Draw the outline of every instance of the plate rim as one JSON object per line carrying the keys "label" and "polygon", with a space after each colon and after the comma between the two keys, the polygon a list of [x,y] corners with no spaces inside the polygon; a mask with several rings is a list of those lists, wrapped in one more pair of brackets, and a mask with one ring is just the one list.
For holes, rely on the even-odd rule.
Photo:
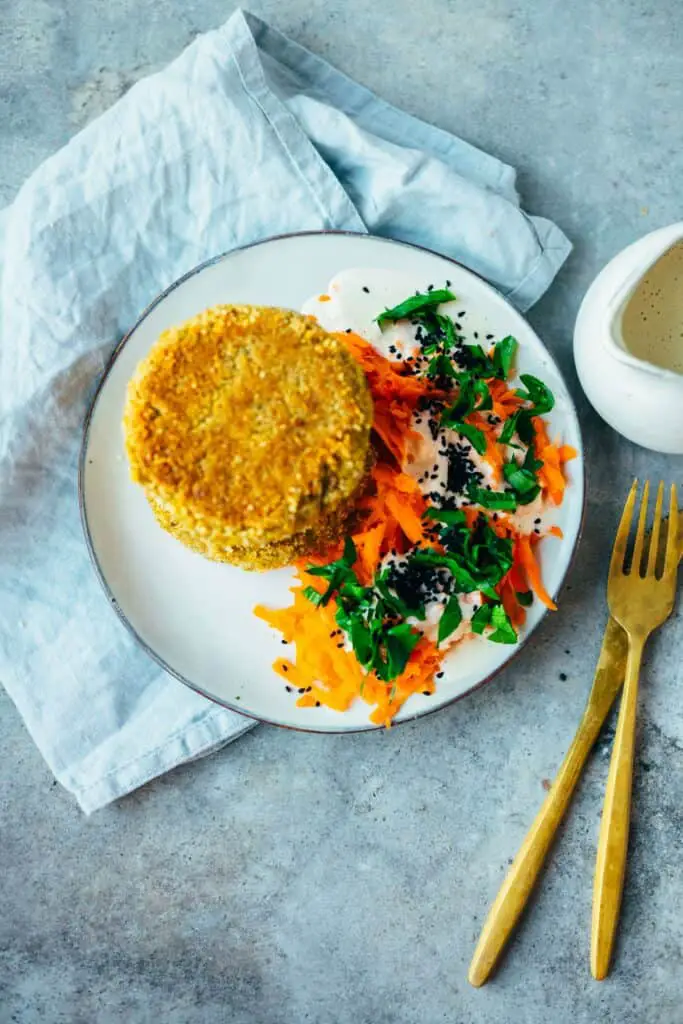
{"label": "plate rim", "polygon": [[[237,703],[219,698],[192,682],[162,658],[142,637],[120,607],[101,567],[89,527],[85,496],[85,467],[92,421],[99,397],[121,352],[140,325],[162,301],[183,283],[210,267],[244,251],[269,243],[295,237],[341,236],[378,241],[420,251],[444,260],[477,278],[497,295],[516,315],[521,316],[551,360],[569,398],[580,445],[582,499],[576,536],[564,571],[552,597],[557,597],[563,588],[576,559],[584,528],[587,503],[587,477],[584,440],[577,408],[564,375],[553,354],[519,310],[482,275],[449,256],[419,244],[374,234],[341,229],[312,229],[298,232],[287,232],[266,237],[225,251],[200,263],[175,280],[149,303],[110,353],[89,402],[83,422],[77,477],[79,514],[89,559],[110,606],[139,647],[161,668],[173,678],[218,706],[234,712],[251,721],[307,734],[354,734],[384,730],[385,726],[371,722],[349,727],[292,725],[278,720],[261,717],[242,708]],[[394,728],[442,711],[484,687],[516,660],[531,638],[546,619],[549,610],[544,607],[538,620],[515,647],[509,658],[468,689],[433,707],[427,707],[391,723]]]}

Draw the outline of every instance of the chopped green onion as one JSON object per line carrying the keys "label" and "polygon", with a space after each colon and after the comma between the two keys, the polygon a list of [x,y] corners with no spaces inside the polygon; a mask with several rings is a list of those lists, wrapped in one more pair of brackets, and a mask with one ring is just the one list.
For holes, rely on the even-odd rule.
{"label": "chopped green onion", "polygon": [[527,390],[518,390],[517,394],[524,399],[531,402],[533,406],[532,415],[542,415],[552,410],[555,404],[555,400],[552,392],[544,383],[534,376],[529,374],[523,374],[519,377]]}
{"label": "chopped green onion", "polygon": [[478,504],[485,509],[494,510],[507,510],[514,511],[517,506],[517,500],[514,494],[510,491],[498,492],[488,489],[472,485],[468,487],[468,494],[471,500]]}
{"label": "chopped green onion", "polygon": [[458,627],[462,620],[462,612],[457,594],[452,594],[445,606],[439,621],[437,642],[440,643],[453,633]]}
{"label": "chopped green onion", "polygon": [[408,318],[413,315],[434,309],[439,305],[446,302],[455,300],[456,296],[449,289],[441,289],[412,296],[396,306],[380,313],[376,320],[380,327],[386,323]]}
{"label": "chopped green onion", "polygon": [[303,596],[317,607],[321,604],[323,595],[311,586],[307,586],[303,592]]}
{"label": "chopped green onion", "polygon": [[518,344],[515,338],[511,336],[507,336],[495,345],[493,359],[495,375],[498,379],[505,380],[509,377]]}
{"label": "chopped green onion", "polygon": [[486,452],[487,444],[485,435],[482,430],[472,425],[462,422],[457,422],[452,425],[452,429],[466,438],[478,454],[482,455]]}
{"label": "chopped green onion", "polygon": [[487,638],[490,642],[505,644],[516,644],[518,637],[510,619],[502,604],[492,606],[490,623],[494,630]]}
{"label": "chopped green onion", "polygon": [[478,635],[482,635],[486,626],[490,624],[493,605],[485,605],[478,608],[472,617],[470,625],[472,632]]}

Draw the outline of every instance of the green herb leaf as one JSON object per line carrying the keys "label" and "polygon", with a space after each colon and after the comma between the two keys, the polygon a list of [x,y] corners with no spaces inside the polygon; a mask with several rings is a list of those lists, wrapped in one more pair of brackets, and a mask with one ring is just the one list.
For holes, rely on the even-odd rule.
{"label": "green herb leaf", "polygon": [[497,343],[494,349],[493,360],[495,375],[498,379],[505,380],[509,377],[512,366],[518,345],[516,340],[513,336],[508,336]]}
{"label": "green herb leaf", "polygon": [[533,602],[533,592],[529,590],[530,591],[516,592],[516,597],[518,602],[521,606],[526,607],[530,606]]}
{"label": "green herb leaf", "polygon": [[451,573],[455,581],[456,588],[461,592],[469,593],[479,588],[475,579],[469,570],[463,563],[462,559],[449,555],[443,555],[431,548],[416,550],[412,555],[410,561],[419,564],[448,569]]}
{"label": "green herb leaf", "polygon": [[472,425],[462,422],[456,422],[451,426],[454,430],[463,436],[470,442],[477,453],[482,455],[486,452],[487,444],[485,435],[480,429]]}
{"label": "green herb leaf", "polygon": [[542,464],[533,458],[533,452],[531,459],[521,467],[513,460],[503,467],[504,477],[513,489],[517,497],[518,504],[523,505],[530,504],[538,495],[541,489],[536,479],[534,470],[524,467],[528,465],[539,469]]}
{"label": "green herb leaf", "polygon": [[321,604],[323,595],[311,586],[307,586],[303,592],[303,596],[317,607]]}
{"label": "green herb leaf", "polygon": [[431,377],[449,377],[453,378],[457,376],[457,372],[451,361],[447,356],[440,354],[432,359],[428,365],[426,374]]}
{"label": "green herb leaf", "polygon": [[406,622],[392,627],[386,631],[385,640],[387,655],[387,665],[391,674],[389,678],[394,678],[403,672],[413,650],[421,638],[421,634],[417,632]]}
{"label": "green herb leaf", "polygon": [[532,411],[533,415],[542,415],[552,410],[554,406],[555,400],[552,392],[544,383],[534,376],[529,374],[523,374],[519,377],[526,388],[526,392],[520,390],[516,391],[519,396],[532,403],[533,407]]}
{"label": "green herb leaf", "polygon": [[507,510],[514,511],[517,506],[517,500],[515,496],[512,492],[498,492],[485,488],[479,487],[471,484],[468,488],[468,494],[471,500],[478,504],[482,507],[491,510]]}
{"label": "green herb leaf", "polygon": [[519,466],[514,460],[509,463],[505,464],[503,468],[503,474],[506,480],[519,496],[525,495],[538,487],[534,472]]}
{"label": "green herb leaf", "polygon": [[351,536],[346,536],[342,558],[342,562],[346,564],[349,567],[353,566],[357,558],[357,553],[355,545]]}
{"label": "green herb leaf", "polygon": [[333,562],[320,566],[309,566],[305,569],[308,575],[329,579],[333,574],[338,563]]}
{"label": "green herb leaf", "polygon": [[480,401],[474,406],[474,411],[487,411],[492,409],[493,403],[489,388],[485,380],[476,380],[473,385],[473,390],[474,396]]}
{"label": "green herb leaf", "polygon": [[466,521],[465,513],[460,509],[440,509],[430,505],[424,514],[424,518],[429,518],[451,526],[464,524]]}
{"label": "green herb leaf", "polygon": [[348,570],[344,567],[337,565],[329,579],[328,587],[321,597],[319,604],[323,606],[327,605],[334,594],[339,588],[344,578],[345,574]]}
{"label": "green herb leaf", "polygon": [[527,410],[521,410],[518,412],[516,428],[518,436],[523,443],[527,445],[531,445],[533,441],[535,433],[532,421],[532,414]]}
{"label": "green herb leaf", "polygon": [[381,596],[385,605],[390,612],[403,618],[414,617],[421,621],[425,621],[426,613],[424,605],[413,608],[409,607],[402,598],[390,590],[386,580],[381,577],[375,577],[374,586]]}
{"label": "green herb leaf", "polygon": [[519,410],[509,417],[505,422],[499,438],[499,444],[509,444],[516,430],[519,414]]}
{"label": "green herb leaf", "polygon": [[351,643],[355,654],[360,664],[365,667],[372,661],[375,647],[372,634],[370,630],[364,622],[358,617],[354,617],[351,622],[349,631]]}
{"label": "green herb leaf", "polygon": [[488,635],[487,639],[493,643],[510,644],[516,644],[518,637],[510,619],[502,604],[492,606],[491,618],[490,622],[495,631]]}
{"label": "green herb leaf", "polygon": [[438,629],[437,642],[440,643],[453,633],[458,627],[462,620],[462,613],[458,597],[455,593],[449,599],[442,612],[439,622]]}
{"label": "green herb leaf", "polygon": [[543,465],[543,461],[536,459],[534,449],[532,445],[529,445],[524,459],[523,466],[524,469],[529,471],[532,473],[536,473]]}
{"label": "green herb leaf", "polygon": [[435,309],[439,305],[446,302],[455,300],[456,296],[449,289],[441,289],[412,296],[396,306],[379,314],[376,321],[380,327],[386,323],[408,318],[416,314]]}
{"label": "green herb leaf", "polygon": [[472,632],[478,635],[482,635],[486,626],[490,624],[493,605],[482,605],[477,610],[472,617],[470,625]]}
{"label": "green herb leaf", "polygon": [[472,378],[469,373],[463,373],[458,375],[459,390],[454,404],[443,412],[441,416],[441,423],[445,426],[451,426],[455,423],[461,421],[474,410],[475,398],[474,388]]}
{"label": "green herb leaf", "polygon": [[440,314],[436,314],[436,321],[444,336],[445,342],[445,346],[448,348],[453,348],[457,346],[458,338],[456,334],[454,325],[451,319]]}

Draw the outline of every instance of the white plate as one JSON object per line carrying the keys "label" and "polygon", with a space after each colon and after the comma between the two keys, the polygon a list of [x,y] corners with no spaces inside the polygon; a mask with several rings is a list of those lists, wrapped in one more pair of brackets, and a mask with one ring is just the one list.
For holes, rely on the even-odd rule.
{"label": "white plate", "polygon": [[[450,260],[414,246],[369,236],[339,233],[310,233],[271,239],[208,262],[179,281],[151,305],[115,352],[101,382],[86,423],[79,480],[83,524],[94,564],[113,608],[151,656],[178,679],[224,706],[275,724],[317,731],[352,731],[370,728],[369,708],[361,699],[344,715],[325,708],[296,708],[296,694],[287,693],[282,680],[271,671],[271,662],[283,652],[278,634],[251,613],[256,602],[276,607],[289,604],[290,570],[258,574],[205,560],[166,534],[156,523],[141,489],[130,481],[121,424],[128,379],[161,332],[218,303],[251,303],[299,309],[306,299],[325,288],[336,272],[351,267],[385,268],[411,273],[417,288],[448,279],[467,312],[467,329],[499,338],[512,333],[520,343],[518,366],[544,380],[557,396],[550,431],[582,451],[576,411],[555,362],[525,320],[488,284]],[[497,672],[519,649],[477,641],[457,646],[447,660],[434,697],[412,696],[396,718],[399,722],[437,709],[472,690]],[[543,575],[550,593],[556,594],[568,568],[581,527],[584,493],[582,457],[568,464],[569,488],[555,521],[564,529],[564,540],[547,539],[540,545]],[[546,610],[534,601],[522,644],[537,625]]]}

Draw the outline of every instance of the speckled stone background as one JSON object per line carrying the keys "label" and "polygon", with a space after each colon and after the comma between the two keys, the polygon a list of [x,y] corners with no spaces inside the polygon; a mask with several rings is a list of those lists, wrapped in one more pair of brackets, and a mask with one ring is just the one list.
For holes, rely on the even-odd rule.
{"label": "speckled stone background", "polygon": [[[599,985],[588,976],[588,943],[593,865],[610,736],[598,746],[535,900],[496,979],[480,992],[469,988],[465,973],[483,917],[573,734],[590,682],[605,618],[604,583],[608,550],[625,489],[635,471],[682,480],[683,459],[657,458],[621,440],[599,421],[581,398],[571,361],[571,331],[581,296],[600,266],[639,234],[683,217],[683,12],[677,0],[542,0],[419,0],[253,0],[252,9],[393,102],[516,164],[526,206],[557,221],[576,243],[569,264],[530,318],[568,373],[585,428],[590,476],[586,533],[558,614],[547,619],[534,644],[497,681],[451,709],[388,733],[325,738],[261,727],[213,757],[178,771],[87,820],[52,780],[5,695],[0,697],[0,1022],[70,1024],[230,1022],[234,1024],[517,1024],[678,1024],[683,1018],[683,624],[678,616],[652,644],[643,681],[632,848],[616,966],[610,980]],[[141,76],[169,61],[198,33],[222,23],[235,5],[217,0],[0,0],[0,203],[9,201],[30,171]]]}

